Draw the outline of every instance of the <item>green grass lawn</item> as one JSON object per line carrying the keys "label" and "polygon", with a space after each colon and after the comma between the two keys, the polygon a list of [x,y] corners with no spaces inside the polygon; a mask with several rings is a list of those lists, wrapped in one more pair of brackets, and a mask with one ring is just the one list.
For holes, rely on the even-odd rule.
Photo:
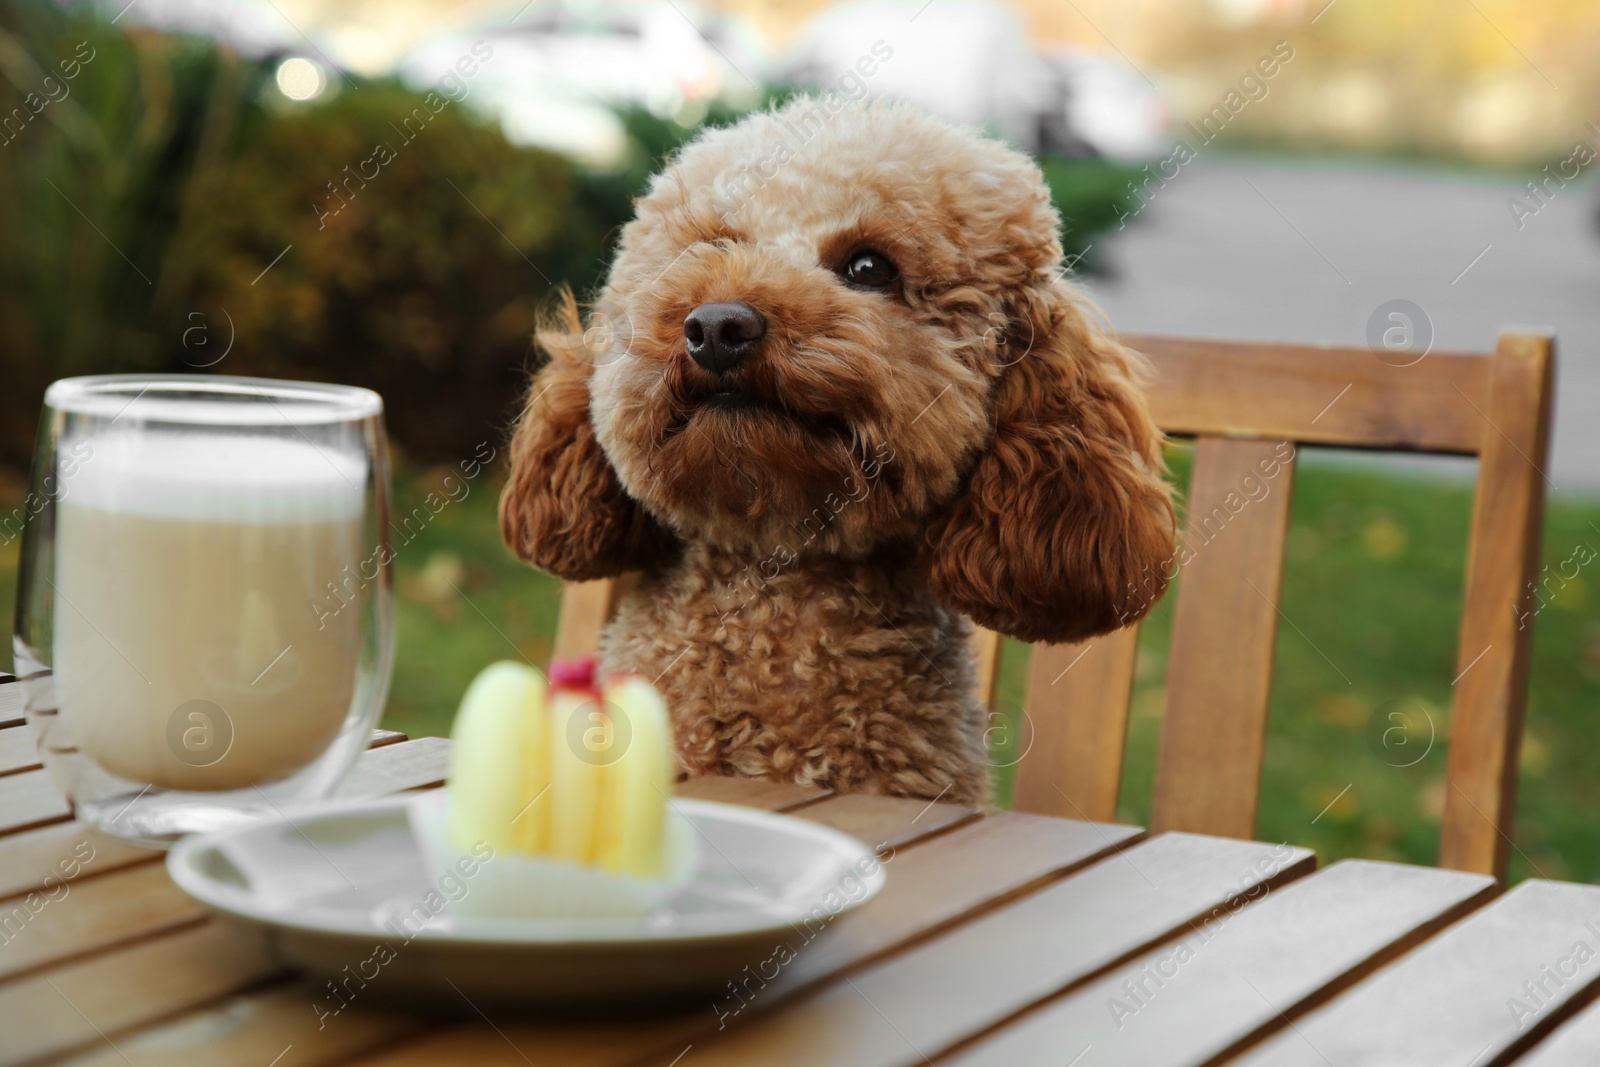
{"label": "green grass lawn", "polygon": [[[1352,855],[1432,863],[1443,802],[1447,734],[1471,490],[1463,480],[1381,471],[1368,461],[1332,461],[1307,449],[1298,473],[1281,609],[1293,625],[1279,628],[1259,836],[1315,847],[1326,861]],[[496,475],[485,473],[461,502],[449,504],[397,557],[399,657],[383,725],[418,736],[447,733],[458,697],[476,670],[496,659],[521,656],[538,665],[547,661],[556,624],[558,583],[517,563],[501,544],[495,520]],[[1600,560],[1584,568],[1538,616],[1513,874],[1600,881],[1600,784],[1592,770],[1600,743]],[[1121,817],[1137,824],[1148,814],[1174,601],[1169,595],[1141,630]],[[1437,724],[1440,740],[1416,766],[1398,769],[1382,761],[1367,740],[1372,719],[1397,706],[1423,710]],[[1600,549],[1600,500],[1558,494],[1551,502],[1544,541],[1545,561],[1555,567],[1581,544]],[[396,511],[404,513],[441,486],[450,469],[403,468],[396,481]],[[1013,643],[1003,661],[1002,708],[1019,706],[1028,650]],[[13,598],[17,544],[0,546],[0,606]],[[1171,453],[1175,479],[1186,482],[1189,452],[1180,446]]]}

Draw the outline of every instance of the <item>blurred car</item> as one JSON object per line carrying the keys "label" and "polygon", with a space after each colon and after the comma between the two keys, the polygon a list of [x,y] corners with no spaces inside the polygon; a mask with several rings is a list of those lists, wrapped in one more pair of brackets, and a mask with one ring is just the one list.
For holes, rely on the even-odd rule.
{"label": "blurred car", "polygon": [[1082,50],[1056,49],[1045,55],[1061,84],[1064,96],[1058,122],[1044,122],[1045,150],[1068,156],[1095,156],[1113,159],[1144,161],[1165,155],[1173,147],[1170,133],[1171,111],[1165,98],[1155,86],[1121,60]]}
{"label": "blurred car", "polygon": [[[1122,63],[1080,50],[1057,50],[1044,55],[1035,49],[1021,20],[1008,8],[986,3],[907,0],[839,4],[816,17],[798,43],[772,71],[771,78],[780,84],[836,90],[852,96],[859,85],[872,98],[903,100],[954,122],[988,128],[1027,151],[1143,159],[1162,154],[1168,111],[1158,91]],[[876,61],[858,65],[863,56]]]}
{"label": "blurred car", "polygon": [[[750,107],[760,99],[760,72],[767,60],[760,39],[734,18],[698,10],[691,3],[656,0],[604,3],[564,2],[538,3],[511,21],[488,21],[480,31],[432,40],[412,51],[398,66],[401,77],[420,88],[435,81],[476,40],[485,40],[494,52],[476,77],[470,104],[498,116],[511,141],[555,149],[602,167],[617,160],[626,140],[614,109],[637,105],[689,127],[699,123],[713,100]],[[500,13],[512,20],[515,10]]]}
{"label": "blurred car", "polygon": [[615,109],[637,105],[689,127],[698,123],[714,100],[751,107],[760,100],[762,71],[769,65],[765,43],[739,19],[698,8],[691,0],[510,0],[490,6],[439,5],[422,21],[403,12],[387,20],[328,2],[303,35],[281,15],[250,0],[141,0],[129,16],[153,28],[210,35],[253,57],[278,56],[314,63],[328,89],[337,90],[343,71],[376,78],[393,73],[416,89],[436,88],[463,57],[474,57],[464,89],[451,96],[498,117],[510,140],[557,150],[602,167],[617,161],[627,142]]}
{"label": "blurred car", "polygon": [[905,101],[954,122],[991,128],[1025,149],[1038,150],[1041,140],[1040,119],[1062,105],[1062,87],[1048,64],[1033,51],[1023,24],[1009,9],[975,2],[940,2],[931,6],[921,0],[881,0],[877,2],[843,4],[824,11],[809,26],[799,42],[773,70],[771,79],[780,84],[839,91],[843,95]]}

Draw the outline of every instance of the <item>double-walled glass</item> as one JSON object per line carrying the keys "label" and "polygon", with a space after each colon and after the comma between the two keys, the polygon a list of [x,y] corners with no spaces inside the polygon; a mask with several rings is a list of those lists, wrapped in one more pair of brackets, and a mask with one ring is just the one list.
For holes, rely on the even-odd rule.
{"label": "double-walled glass", "polygon": [[216,376],[100,376],[60,380],[48,388],[35,455],[19,577],[15,656],[27,710],[46,768],[81,820],[114,835],[157,845],[258,814],[280,812],[329,795],[363,752],[386,695],[393,661],[393,616],[386,443],[379,395],[359,388]]}

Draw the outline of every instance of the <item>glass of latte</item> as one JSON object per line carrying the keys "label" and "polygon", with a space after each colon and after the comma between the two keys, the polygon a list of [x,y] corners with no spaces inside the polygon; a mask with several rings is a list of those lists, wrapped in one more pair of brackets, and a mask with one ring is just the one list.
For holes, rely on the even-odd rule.
{"label": "glass of latte", "polygon": [[82,822],[122,838],[158,845],[260,814],[281,813],[331,794],[365,749],[385,698],[393,662],[393,617],[386,444],[380,396],[360,388],[216,376],[118,376],[63,379],[48,388],[33,466],[29,521],[22,546],[14,652],[26,708],[46,768]]}

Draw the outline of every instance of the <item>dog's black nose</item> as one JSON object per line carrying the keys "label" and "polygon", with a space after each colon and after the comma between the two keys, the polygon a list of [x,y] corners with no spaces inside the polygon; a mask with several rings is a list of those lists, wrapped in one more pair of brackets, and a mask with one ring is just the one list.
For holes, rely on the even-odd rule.
{"label": "dog's black nose", "polygon": [[689,354],[702,367],[715,375],[729,372],[753,353],[766,332],[766,320],[757,310],[743,303],[721,302],[704,304],[696,308],[686,317],[683,328]]}

